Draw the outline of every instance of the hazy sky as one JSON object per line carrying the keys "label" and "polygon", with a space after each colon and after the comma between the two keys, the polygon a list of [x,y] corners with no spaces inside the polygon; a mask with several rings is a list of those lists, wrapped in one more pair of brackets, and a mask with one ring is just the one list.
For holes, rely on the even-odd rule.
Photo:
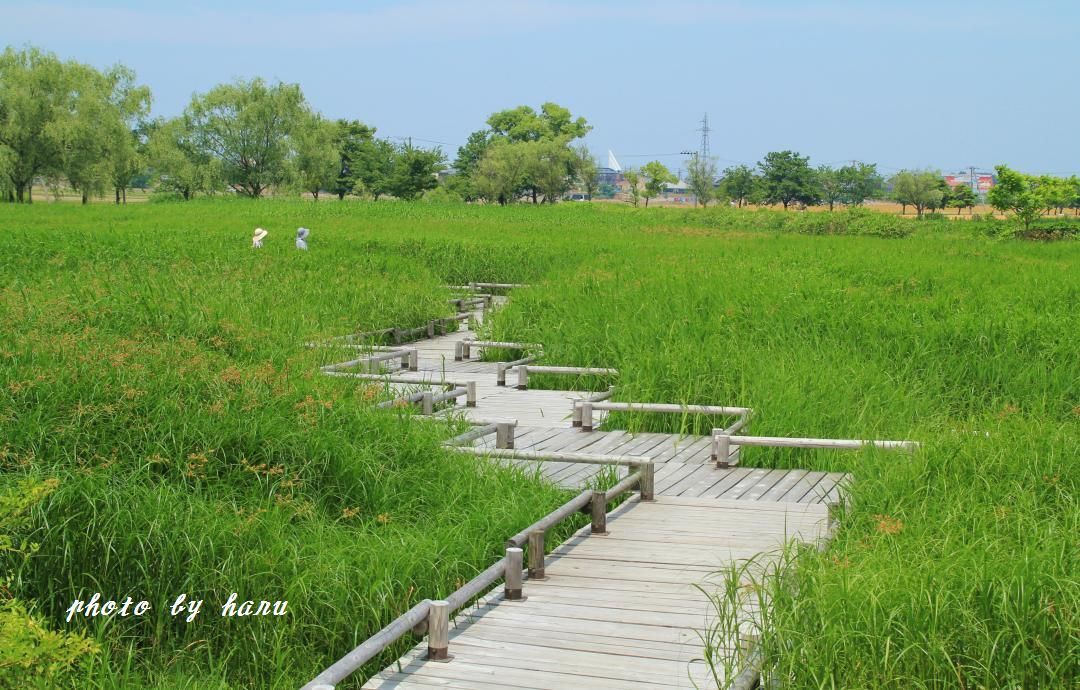
{"label": "hazy sky", "polygon": [[0,1],[0,44],[37,46],[100,67],[123,61],[153,90],[155,115],[178,115],[192,96],[222,81],[256,76],[299,83],[310,102],[327,116],[358,118],[377,127],[380,134],[440,143],[449,155],[497,109],[552,100],[585,117],[595,128],[586,141],[604,163],[611,148],[625,167],[658,158],[676,169],[684,159],[678,152],[699,147],[701,115],[709,113],[712,153],[722,164],[757,161],[766,151],[790,148],[809,155],[815,165],[855,159],[878,163],[886,174],[896,168],[932,166],[950,171],[973,164],[984,168],[1003,162],[1029,172],[1080,173],[1080,40],[1080,1],[851,1],[737,0],[731,2],[535,0],[431,0],[303,3],[272,0],[157,2],[21,2]]}

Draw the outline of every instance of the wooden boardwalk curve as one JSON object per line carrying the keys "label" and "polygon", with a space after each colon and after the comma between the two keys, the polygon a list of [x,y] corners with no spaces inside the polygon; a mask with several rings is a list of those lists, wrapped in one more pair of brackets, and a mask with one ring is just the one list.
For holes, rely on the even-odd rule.
{"label": "wooden boardwalk curve", "polygon": [[[707,593],[716,591],[722,569],[751,558],[767,562],[789,541],[814,542],[828,538],[829,507],[843,500],[847,474],[723,466],[712,460],[719,453],[735,466],[741,445],[794,445],[800,441],[850,448],[855,444],[907,444],[911,442],[845,441],[727,436],[728,430],[714,430],[714,436],[637,433],[607,427],[604,409],[628,403],[599,403],[600,396],[585,391],[518,389],[510,376],[499,386],[500,364],[471,357],[455,358],[478,334],[468,329],[436,336],[429,324],[427,338],[322,368],[327,374],[381,381],[407,404],[428,391],[425,406],[434,417],[456,415],[473,423],[476,432],[459,438],[475,456],[461,460],[515,464],[570,490],[593,486],[597,472],[616,470],[625,479],[607,493],[592,491],[593,528],[586,527],[549,554],[543,579],[527,579],[519,586],[527,599],[513,602],[495,588],[468,607],[462,605],[503,576],[507,588],[521,570],[520,549],[474,579],[481,584],[454,602],[446,645],[446,602],[422,602],[304,687],[327,690],[414,625],[426,620],[430,637],[362,687],[383,689],[478,688],[727,688],[729,681],[703,663],[704,635],[716,613]],[[637,482],[642,491],[606,515],[606,534],[600,534],[606,501]],[[442,401],[443,409],[433,407],[439,396],[464,396],[476,401],[467,408],[460,397]],[[534,454],[572,454],[573,461],[551,461]],[[591,458],[610,460],[615,455],[624,466],[589,464]],[[749,418],[748,408],[729,408],[748,412],[745,418],[730,427],[734,435]],[[590,422],[573,425],[574,406]],[[727,408],[708,408],[698,413],[731,415]],[[722,644],[734,654],[740,642],[731,638]],[[653,411],[676,412],[686,408],[660,405]],[[486,313],[480,308],[469,316],[481,323]],[[503,431],[511,420],[509,449]],[[645,476],[637,459],[651,463]],[[588,505],[571,501],[567,511]],[[434,660],[449,650],[451,661]],[[647,492],[643,476],[653,477]],[[484,431],[500,425],[499,435]]]}

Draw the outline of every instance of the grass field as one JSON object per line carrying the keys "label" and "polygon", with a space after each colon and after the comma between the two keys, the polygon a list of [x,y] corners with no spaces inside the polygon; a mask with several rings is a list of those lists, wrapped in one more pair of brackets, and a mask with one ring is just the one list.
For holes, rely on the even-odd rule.
{"label": "grass field", "polygon": [[[444,594],[498,557],[504,539],[561,502],[562,494],[528,478],[445,454],[437,428],[371,409],[379,390],[315,374],[334,353],[302,347],[307,340],[377,327],[412,326],[449,312],[441,285],[472,280],[530,282],[489,327],[496,339],[540,340],[554,364],[618,366],[623,399],[750,405],[758,409],[753,431],[763,435],[914,438],[927,446],[913,457],[756,449],[745,454],[749,465],[852,471],[858,479],[838,536],[826,551],[800,553],[777,593],[766,645],[772,675],[795,687],[1071,687],[1080,675],[1080,509],[1076,501],[1080,447],[1080,244],[997,241],[965,225],[909,223],[911,237],[809,236],[759,213],[642,209],[583,204],[538,208],[220,200],[184,204],[0,206],[0,497],[25,489],[26,481],[59,480],[13,536],[40,544],[28,560],[0,551],[9,590],[56,630],[86,630],[102,647],[55,684],[96,688],[296,687],[415,601]],[[227,622],[210,610],[190,624],[167,615],[167,604],[181,592],[219,606],[233,590],[248,598],[288,599],[288,617]],[[64,611],[74,597],[93,593],[149,599],[156,610],[143,618],[64,623]],[[313,228],[309,253],[292,249],[297,225]],[[256,224],[271,231],[262,252],[249,249]],[[0,664],[0,686],[27,678]],[[629,419],[632,427],[680,421]]]}

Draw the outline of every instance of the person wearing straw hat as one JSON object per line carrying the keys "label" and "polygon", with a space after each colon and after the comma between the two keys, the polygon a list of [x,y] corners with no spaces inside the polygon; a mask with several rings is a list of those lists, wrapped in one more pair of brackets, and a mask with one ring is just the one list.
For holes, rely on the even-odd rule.
{"label": "person wearing straw hat", "polygon": [[310,231],[307,227],[300,227],[297,229],[296,242],[295,242],[297,249],[304,250],[308,248],[306,240],[309,235]]}
{"label": "person wearing straw hat", "polygon": [[262,248],[262,242],[264,238],[268,235],[267,231],[261,228],[256,228],[253,235],[252,240],[252,247],[257,249],[258,248]]}

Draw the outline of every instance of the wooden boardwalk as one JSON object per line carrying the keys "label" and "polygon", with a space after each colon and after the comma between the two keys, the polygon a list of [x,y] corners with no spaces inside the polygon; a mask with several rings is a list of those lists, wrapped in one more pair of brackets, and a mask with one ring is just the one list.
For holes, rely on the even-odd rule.
{"label": "wooden boardwalk", "polygon": [[362,687],[382,689],[478,688],[595,689],[717,687],[717,680],[702,658],[705,633],[716,614],[707,594],[720,585],[717,571],[739,559],[748,559],[792,539],[810,541],[825,538],[828,509],[822,504],[777,503],[660,496],[655,502],[628,501],[608,515],[608,535],[588,535],[587,528],[557,548],[549,559],[544,580],[524,580],[525,601],[504,601],[501,591],[488,594],[471,609],[459,613],[448,638],[452,661],[443,663],[425,660],[426,643],[420,644],[400,660],[401,670],[391,666]]}
{"label": "wooden boardwalk", "polygon": [[[472,606],[458,611],[449,631],[450,661],[425,660],[426,641],[362,687],[385,689],[475,688],[479,690],[502,688],[591,689],[728,687],[702,660],[705,633],[716,612],[707,594],[716,590],[720,570],[749,558],[769,560],[784,543],[794,540],[810,542],[827,538],[828,505],[840,501],[848,477],[842,474],[800,470],[772,470],[739,466],[719,469],[711,460],[712,437],[636,432],[605,428],[602,410],[594,413],[595,430],[583,431],[570,423],[574,402],[589,399],[592,393],[568,390],[524,390],[496,385],[498,364],[471,359],[455,362],[457,344],[477,334],[466,330],[408,344],[417,353],[416,371],[405,370],[392,358],[381,374],[333,372],[379,379],[403,396],[425,386],[437,391],[468,382],[476,388],[476,407],[453,406],[435,414],[461,416],[478,425],[514,419],[514,451],[648,458],[654,466],[654,502],[631,498],[607,515],[607,534],[590,534],[587,527],[554,550],[548,559],[545,578],[524,580],[525,601],[506,601],[501,590],[492,590]],[[627,469],[571,462],[541,462],[530,459],[479,456],[462,460],[513,464],[570,490],[591,486],[600,471],[626,473]],[[495,448],[495,438],[489,434],[471,442],[479,449]],[[739,641],[730,638],[723,646],[735,651]]]}

